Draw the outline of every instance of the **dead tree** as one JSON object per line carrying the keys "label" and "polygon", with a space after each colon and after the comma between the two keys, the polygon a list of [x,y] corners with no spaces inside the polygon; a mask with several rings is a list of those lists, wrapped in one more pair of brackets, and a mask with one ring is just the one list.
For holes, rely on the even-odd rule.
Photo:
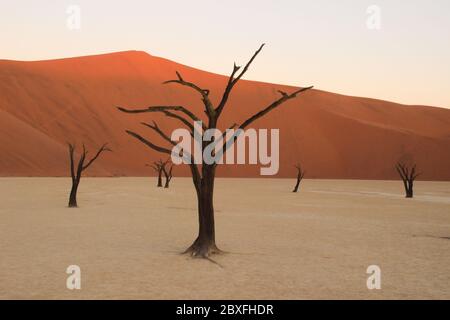
{"label": "dead tree", "polygon": [[86,158],[88,153],[83,143],[82,153],[78,162],[75,169],[75,161],[74,157],[75,149],[76,148],[74,144],[68,143],[70,160],[70,166],[72,182],[72,186],[70,191],[68,207],[73,208],[78,207],[77,202],[77,194],[78,188],[81,178],[83,172],[92,165],[95,160],[99,157],[102,152],[107,151],[111,151],[105,143],[97,152],[94,157],[90,160],[86,162]]}
{"label": "dead tree", "polygon": [[151,165],[147,165],[149,164],[145,165],[148,166],[154,169],[157,173],[158,174],[157,187],[162,187],[162,178],[163,172],[165,175],[164,169],[168,161],[164,162],[161,160],[160,160],[155,162]]}
{"label": "dead tree", "polygon": [[170,164],[170,167],[167,171],[166,166],[169,163],[165,163],[167,164],[163,166],[163,170],[162,168],[165,178],[165,184],[164,188],[169,188],[170,181],[172,180],[173,174],[172,175],[173,168],[173,164]]}
{"label": "dead tree", "polygon": [[294,167],[297,169],[297,181],[293,191],[295,193],[297,193],[301,182],[305,174],[305,171],[303,171],[300,164],[299,164]]}
{"label": "dead tree", "polygon": [[416,172],[416,165],[413,165],[411,169],[406,165],[402,163],[397,163],[396,168],[403,182],[405,190],[406,196],[406,198],[413,198],[413,187],[415,179],[421,174],[417,173]]}
{"label": "dead tree", "polygon": [[[222,253],[216,245],[215,234],[214,207],[213,203],[214,185],[217,163],[207,164],[203,158],[201,164],[194,164],[193,155],[185,155],[191,159],[189,165],[198,201],[198,213],[199,229],[197,237],[189,248],[184,252],[194,257],[202,257],[206,258],[213,254]],[[207,124],[203,123],[204,130],[217,128],[218,121],[226,106],[231,93],[234,87],[247,71],[254,60],[263,48],[264,43],[254,54],[243,68],[234,64],[232,71],[220,100],[215,106],[210,99],[210,91],[184,79],[180,73],[176,71],[177,79],[167,81],[163,84],[176,84],[187,87],[198,93],[202,101],[207,119]],[[141,109],[130,109],[118,107],[120,111],[133,114],[160,112],[168,117],[176,119],[189,129],[190,133],[193,138],[195,127],[192,123],[201,119],[184,106],[177,105],[163,106],[159,105]],[[286,102],[294,98],[299,94],[313,87],[299,88],[291,93],[278,91],[281,96],[261,110],[239,124],[234,124],[231,128],[244,129],[260,118],[264,116]],[[157,145],[133,131],[125,130],[128,134],[154,150],[170,155],[172,154],[171,149]],[[153,124],[144,124],[155,132],[172,147],[176,145],[174,141],[153,122]],[[221,142],[225,148],[234,143],[236,139],[226,141],[223,137]],[[202,142],[202,151],[209,144]]]}

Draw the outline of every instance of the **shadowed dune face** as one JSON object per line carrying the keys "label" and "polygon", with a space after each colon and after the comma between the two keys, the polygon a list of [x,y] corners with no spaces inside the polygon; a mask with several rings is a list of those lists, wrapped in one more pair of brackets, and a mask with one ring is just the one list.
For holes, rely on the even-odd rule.
{"label": "shadowed dune face", "polygon": [[[185,79],[211,90],[212,102],[217,103],[226,84],[226,77],[198,70],[140,52],[131,51],[111,54],[56,60],[32,62],[0,61],[0,176],[34,175],[39,176],[68,175],[68,154],[65,142],[84,142],[90,149],[108,141],[115,152],[104,157],[90,169],[90,175],[143,175],[154,174],[143,165],[162,156],[125,135],[124,129],[132,129],[160,144],[165,145],[151,130],[140,125],[142,121],[156,120],[161,128],[170,133],[174,129],[180,127],[176,121],[154,114],[128,115],[115,110],[115,106],[142,108],[152,105],[184,105],[200,116],[204,116],[199,95],[190,89],[174,85],[162,85],[163,81],[175,78],[175,70],[179,71]],[[279,177],[295,177],[294,164],[301,162],[309,178],[336,178],[385,179],[398,178],[393,165],[399,160],[414,160],[423,173],[422,179],[450,180],[450,110],[420,106],[406,106],[378,100],[344,96],[317,90],[311,90],[282,106],[267,117],[255,122],[255,128],[280,128],[280,164]],[[236,122],[240,122],[278,97],[277,90],[292,91],[293,87],[242,80],[236,87],[219,125],[222,130]],[[224,176],[258,176],[260,166],[240,166],[220,166],[218,174]],[[174,175],[190,175],[186,167],[176,167]],[[309,86],[308,79],[298,79]],[[258,68],[257,60],[251,68]]]}

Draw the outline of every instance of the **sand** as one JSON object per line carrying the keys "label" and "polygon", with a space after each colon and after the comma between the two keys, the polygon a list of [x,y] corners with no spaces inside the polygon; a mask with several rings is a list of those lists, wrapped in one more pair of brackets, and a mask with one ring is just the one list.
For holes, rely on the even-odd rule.
{"label": "sand", "polygon": [[[176,77],[175,71],[179,71],[185,80],[211,90],[210,99],[215,106],[220,102],[228,77],[196,69],[142,52],[130,51],[75,58],[28,62],[0,60],[0,172],[0,176],[67,176],[68,154],[66,142],[85,143],[90,151],[108,142],[114,151],[90,168],[88,174],[98,176],[145,176],[151,173],[143,164],[159,160],[161,155],[129,137],[124,131],[131,129],[161,145],[169,147],[156,133],[139,123],[155,121],[170,136],[173,130],[183,126],[179,121],[156,114],[123,114],[115,107],[142,108],[152,105],[183,105],[205,121],[204,107],[197,92],[179,85],[162,85],[162,82]],[[450,109],[421,106],[407,106],[386,101],[335,94],[316,88],[303,93],[252,124],[255,129],[280,129],[280,170],[277,176],[285,178],[295,176],[296,170],[293,166],[299,162],[308,172],[308,178],[361,179],[396,179],[398,175],[394,167],[398,160],[416,162],[424,180],[450,180]],[[242,122],[280,97],[278,90],[293,92],[296,88],[290,86],[242,80],[235,87],[218,125],[221,130]],[[259,166],[236,165],[220,167],[218,174],[224,177],[260,177]],[[246,75],[251,78],[254,71],[265,67],[258,56]],[[299,75],[297,85],[307,86],[315,84]],[[177,168],[177,176],[190,174],[189,167]],[[235,57],[222,64],[231,68]],[[245,60],[235,62],[243,64]]]}
{"label": "sand", "polygon": [[[216,185],[217,244],[228,254],[214,257],[218,265],[205,260],[189,258],[178,253],[189,245],[196,235],[196,204],[191,181],[185,178],[174,178],[171,190],[156,189],[154,178],[86,178],[81,181],[78,210],[65,208],[70,181],[66,178],[0,178],[0,298],[63,299],[310,299],[432,299],[450,299],[450,182],[418,182],[416,188],[417,198],[410,200],[403,198],[401,181],[304,180],[299,194],[291,194],[294,180],[218,179]],[[65,269],[70,265],[78,265],[81,269],[81,290],[67,290]],[[366,286],[368,265],[378,265],[381,269],[382,289],[369,291]]]}

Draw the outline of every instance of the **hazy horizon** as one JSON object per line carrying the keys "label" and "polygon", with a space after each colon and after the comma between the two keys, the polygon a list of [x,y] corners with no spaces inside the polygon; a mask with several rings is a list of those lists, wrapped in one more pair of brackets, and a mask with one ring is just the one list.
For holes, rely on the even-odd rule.
{"label": "hazy horizon", "polygon": [[[2,16],[0,23],[0,59],[32,61],[82,56],[132,50],[142,51],[202,70],[228,75],[234,61],[238,64],[244,63],[261,43],[268,44],[248,73],[247,79],[296,86],[314,85],[317,89],[353,96],[360,96],[408,104],[450,108],[450,42],[450,21],[447,17],[450,10],[450,2],[443,0],[429,2],[422,0],[410,1],[406,4],[399,1],[364,1],[346,0],[341,2],[322,0],[312,3],[304,1],[231,1],[225,2],[200,0],[195,3],[148,1],[135,1],[124,3],[113,3],[105,1],[57,1],[45,0],[35,3],[20,0],[16,1],[3,1],[0,5]],[[76,12],[67,8],[75,4],[80,10],[79,28],[68,28],[68,21]]]}

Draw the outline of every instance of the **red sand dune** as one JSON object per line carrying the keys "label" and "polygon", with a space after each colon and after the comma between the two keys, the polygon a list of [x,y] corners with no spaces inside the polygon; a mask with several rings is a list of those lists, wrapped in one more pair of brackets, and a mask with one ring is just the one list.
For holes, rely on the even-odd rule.
{"label": "red sand dune", "polygon": [[[151,130],[140,125],[141,121],[157,120],[160,126],[169,132],[180,125],[175,121],[156,114],[128,115],[115,110],[115,106],[122,106],[140,108],[156,104],[182,104],[203,115],[198,95],[189,89],[175,85],[161,85],[163,81],[175,78],[176,69],[188,80],[210,89],[212,100],[217,103],[228,77],[198,70],[141,52],[130,51],[110,54],[47,61],[27,62],[0,60],[0,176],[59,176],[68,175],[67,141],[83,143],[92,149],[108,141],[115,153],[107,153],[90,168],[89,175],[154,175],[145,164],[162,157],[124,133],[124,129],[133,129],[157,142],[163,143]],[[291,177],[295,175],[294,163],[301,162],[309,178],[338,178],[383,179],[398,178],[393,165],[400,159],[414,160],[423,174],[421,179],[450,180],[450,110],[423,106],[408,106],[377,100],[345,96],[317,90],[312,90],[282,106],[267,117],[255,122],[255,128],[280,128],[280,177]],[[235,89],[220,124],[221,129],[243,120],[278,97],[277,90],[292,91],[293,87],[250,81],[241,81]],[[259,176],[259,166],[221,166],[219,174],[223,176]],[[188,175],[186,168],[175,168],[175,175]],[[305,85],[310,85],[307,79],[302,79]],[[256,61],[252,68],[259,67]]]}

